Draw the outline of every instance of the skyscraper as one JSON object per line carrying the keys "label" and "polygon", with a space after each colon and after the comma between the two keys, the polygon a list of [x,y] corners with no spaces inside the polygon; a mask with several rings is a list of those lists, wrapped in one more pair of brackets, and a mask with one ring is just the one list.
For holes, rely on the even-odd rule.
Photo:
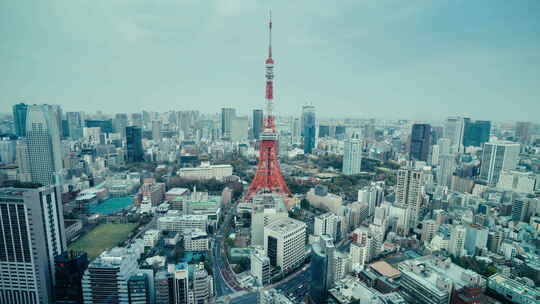
{"label": "skyscraper", "polygon": [[2,224],[0,231],[0,268],[2,272],[0,279],[0,303],[25,304],[51,303],[53,299],[55,256],[59,255],[66,249],[66,242],[60,189],[57,185],[32,189],[14,188],[0,188],[0,217]]}
{"label": "skyscraper", "polygon": [[84,273],[88,266],[88,260],[86,252],[67,251],[55,257],[55,289],[54,296],[56,303],[83,303],[82,280]]}
{"label": "skyscraper", "polygon": [[263,124],[263,116],[264,118],[263,110],[259,109],[255,109],[254,111],[253,109],[252,128],[253,139],[259,139],[260,133],[262,132]]}
{"label": "skyscraper", "polygon": [[231,127],[229,139],[232,141],[238,141],[247,140],[249,135],[249,123],[247,115],[242,117],[234,117],[231,122]]}
{"label": "skyscraper", "polygon": [[427,161],[430,149],[431,143],[431,126],[428,124],[414,124],[412,127],[411,137],[410,144],[410,159],[422,161]]}
{"label": "skyscraper", "polygon": [[286,273],[292,270],[303,262],[305,257],[305,247],[306,227],[306,223],[290,218],[277,220],[264,227],[264,245],[266,256],[268,256],[271,265],[275,267],[280,267],[282,271]]}
{"label": "skyscraper", "polygon": [[155,121],[152,121],[152,139],[156,142],[158,143],[161,142],[161,125],[162,125],[161,121],[157,120],[153,120]]}
{"label": "skyscraper", "polygon": [[527,144],[530,142],[532,125],[530,122],[518,122],[516,123],[515,132],[515,136],[517,141],[523,144]]}
{"label": "skyscraper", "polygon": [[342,170],[343,174],[348,175],[352,175],[361,173],[362,151],[363,143],[356,133],[353,137],[345,141],[344,149],[343,164]]}
{"label": "skyscraper", "polygon": [[222,108],[221,111],[221,134],[223,139],[229,139],[231,138],[232,126],[232,121],[236,116],[236,110],[233,108]]}
{"label": "skyscraper", "polygon": [[464,136],[463,141],[463,145],[466,147],[470,146],[481,147],[485,143],[489,141],[490,134],[491,128],[491,121],[477,121],[473,122],[467,121],[465,124]]}
{"label": "skyscraper", "polygon": [[465,127],[465,124],[471,120],[469,118],[457,117],[448,117],[445,122],[444,129],[444,137],[450,140],[450,144],[453,152],[463,152],[463,139]]}
{"label": "skyscraper", "polygon": [[68,125],[69,135],[71,139],[77,140],[83,137],[83,120],[82,116],[80,112],[67,112],[66,115],[68,123]]}
{"label": "skyscraper", "polygon": [[128,126],[128,119],[127,114],[123,113],[117,113],[114,118],[113,123],[114,130],[116,133],[120,133],[122,138],[125,138],[126,127]]}
{"label": "skyscraper", "polygon": [[138,254],[134,248],[116,247],[103,253],[90,263],[83,277],[82,283],[84,299],[84,304],[113,303],[129,303],[129,293],[128,282],[131,277],[136,274],[139,269],[137,264]]}
{"label": "skyscraper", "polygon": [[484,144],[482,156],[480,175],[480,179],[489,184],[497,184],[502,170],[515,169],[519,161],[520,144],[511,142],[499,141],[497,142],[489,142]]}
{"label": "skyscraper", "polygon": [[456,168],[456,163],[455,156],[451,154],[443,154],[439,156],[439,164],[437,174],[437,180],[439,185],[444,186],[451,187],[452,179],[453,174]]}
{"label": "skyscraper", "polygon": [[312,249],[310,270],[311,276],[309,297],[312,303],[320,304],[327,303],[328,295],[328,290],[332,288],[334,284],[335,264],[335,249],[332,238],[327,235],[322,235],[319,242],[312,245]]}
{"label": "skyscraper", "polygon": [[189,289],[189,274],[188,265],[185,263],[180,263],[175,266],[174,271],[174,304],[190,304]]}
{"label": "skyscraper", "polygon": [[25,141],[29,168],[32,182],[48,185],[60,182],[62,167],[62,155],[58,125],[55,114],[48,105],[32,105],[28,107],[28,112],[26,122],[26,137]]}
{"label": "skyscraper", "polygon": [[401,233],[407,235],[410,229],[414,228],[417,225],[421,207],[423,202],[423,172],[420,170],[409,168],[398,170],[396,190],[396,205],[406,209],[406,213],[404,222],[406,227],[400,227]]}
{"label": "skyscraper", "polygon": [[126,142],[127,162],[140,162],[144,160],[144,153],[142,143],[142,132],[139,127],[131,126],[127,126],[126,129]]}
{"label": "skyscraper", "polygon": [[28,105],[27,105],[23,103],[19,103],[19,104],[14,105],[12,109],[13,111],[14,129],[16,135],[20,137],[24,137],[26,134],[26,121]]}
{"label": "skyscraper", "polygon": [[304,105],[302,109],[302,119],[301,117],[302,125],[303,143],[304,149],[304,153],[311,154],[316,146],[317,134],[317,123],[316,118],[315,107],[311,105]]}

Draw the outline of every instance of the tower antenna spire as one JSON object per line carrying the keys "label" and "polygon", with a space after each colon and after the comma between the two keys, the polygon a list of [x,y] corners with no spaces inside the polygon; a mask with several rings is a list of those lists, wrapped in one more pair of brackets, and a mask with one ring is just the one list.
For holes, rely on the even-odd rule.
{"label": "tower antenna spire", "polygon": [[273,57],[272,56],[272,12],[270,8],[269,10],[269,58]]}

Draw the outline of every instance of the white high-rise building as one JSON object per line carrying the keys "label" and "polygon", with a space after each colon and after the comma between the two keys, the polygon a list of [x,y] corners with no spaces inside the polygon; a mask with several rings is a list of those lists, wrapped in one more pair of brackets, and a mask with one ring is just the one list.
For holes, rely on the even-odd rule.
{"label": "white high-rise building", "polygon": [[259,286],[264,286],[270,284],[271,277],[270,260],[265,254],[264,249],[255,247],[250,256],[250,273],[254,276],[256,281]]}
{"label": "white high-rise building", "polygon": [[152,120],[152,137],[153,141],[157,143],[161,142],[162,138],[161,134],[161,130],[162,122],[158,120],[154,120],[153,122]]}
{"label": "white high-rise building", "polygon": [[423,241],[427,244],[429,244],[434,237],[437,232],[439,225],[435,220],[425,220],[424,222],[423,220],[422,231],[422,241]]}
{"label": "white high-rise building", "polygon": [[442,186],[451,187],[453,172],[454,173],[456,166],[455,156],[451,154],[444,154],[439,156],[439,165],[438,169],[437,174],[438,185]]}
{"label": "white high-rise building", "polygon": [[27,157],[30,172],[21,172],[24,173],[29,173],[32,182],[39,183],[43,185],[49,185],[61,182],[60,179],[62,168],[62,155],[60,141],[60,137],[56,113],[53,106],[46,105],[30,105],[28,109],[26,124],[26,137],[25,141],[26,147],[26,159]]}
{"label": "white high-rise building", "polygon": [[305,258],[306,223],[293,219],[288,218],[274,221],[264,228],[264,247],[266,255],[269,259],[272,266],[279,267],[284,272],[290,271],[301,264]]}
{"label": "white high-rise building", "polygon": [[367,203],[369,207],[369,216],[373,215],[375,211],[375,208],[381,204],[384,198],[384,189],[380,184],[376,183],[372,183],[371,185],[364,188],[358,191],[357,201],[361,203]]}
{"label": "white high-rise building", "polygon": [[83,295],[85,304],[111,303],[130,303],[129,299],[128,284],[129,279],[139,271],[137,260],[140,256],[140,252],[135,248],[116,247],[103,253],[97,258],[91,262],[84,274],[82,281]]}
{"label": "white high-rise building", "polygon": [[448,117],[445,122],[444,129],[444,137],[450,140],[450,144],[454,152],[463,152],[463,139],[465,127],[465,123],[469,120],[468,118],[458,117]]}
{"label": "white high-rise building", "polygon": [[348,175],[352,175],[361,173],[362,149],[363,144],[362,140],[358,138],[358,135],[353,135],[353,137],[345,141],[344,148],[343,164],[342,173]]}
{"label": "white high-rise building", "polygon": [[316,217],[315,216],[314,225],[314,235],[319,236],[325,235],[329,235],[333,240],[337,242],[341,239],[341,218],[332,212],[329,212]]}
{"label": "white high-rise building", "polygon": [[194,266],[193,275],[193,284],[192,288],[193,296],[194,301],[191,303],[198,304],[208,304],[213,295],[213,278],[208,273],[205,268],[203,262]]}
{"label": "white high-rise building", "polygon": [[351,259],[351,263],[353,267],[358,267],[363,268],[365,264],[369,262],[370,258],[371,244],[371,237],[367,242],[362,244],[353,242],[352,244],[351,242],[349,254]]}
{"label": "white high-rise building", "polygon": [[0,231],[1,242],[0,247],[0,303],[25,304],[52,303],[53,299],[53,288],[55,280],[55,270],[54,258],[66,249],[66,241],[60,188],[51,186],[35,189],[13,188],[0,188],[0,218],[2,223]]}
{"label": "white high-rise building", "polygon": [[520,144],[506,141],[500,141],[496,142],[488,142],[484,144],[482,158],[480,174],[480,179],[492,185],[497,184],[502,170],[511,170],[516,168],[519,161]]}
{"label": "white high-rise building", "polygon": [[261,194],[253,197],[252,209],[251,244],[258,246],[264,246],[264,227],[276,220],[281,219],[288,218],[288,212],[285,206],[285,203],[283,199],[280,195],[272,194]]}
{"label": "white high-rise building", "polygon": [[240,141],[247,140],[249,135],[249,120],[247,116],[242,116],[244,117],[236,117],[232,119],[231,124],[231,135],[230,137],[232,141]]}
{"label": "white high-rise building", "polygon": [[459,225],[453,227],[451,232],[449,246],[449,253],[454,256],[456,257],[460,257],[463,253],[465,244],[466,230],[464,226]]}
{"label": "white high-rise building", "polygon": [[407,235],[410,229],[416,226],[422,205],[424,196],[423,183],[424,183],[423,172],[422,170],[407,168],[409,169],[398,169],[396,191],[396,204],[398,207],[402,207],[406,209],[406,213],[404,222],[405,226],[400,228],[402,234]]}

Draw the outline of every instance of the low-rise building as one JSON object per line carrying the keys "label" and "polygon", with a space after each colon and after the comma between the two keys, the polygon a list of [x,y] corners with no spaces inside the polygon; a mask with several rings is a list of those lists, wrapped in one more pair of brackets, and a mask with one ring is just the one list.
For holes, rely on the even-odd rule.
{"label": "low-rise building", "polygon": [[183,234],[183,239],[184,249],[187,251],[209,251],[209,239],[208,235],[205,230],[194,228],[196,229],[184,229]]}
{"label": "low-rise building", "polygon": [[196,228],[201,230],[206,231],[208,221],[206,216],[200,215],[166,215],[158,218],[157,223],[158,230],[162,231],[166,231],[177,232],[183,234],[185,229],[192,229]]}
{"label": "low-rise building", "polygon": [[160,235],[160,231],[156,229],[152,229],[147,231],[146,231],[143,237],[145,247],[149,247],[151,248],[155,246],[159,240]]}
{"label": "low-rise building", "polygon": [[521,304],[535,304],[540,303],[540,292],[537,288],[529,287],[523,282],[518,279],[513,279],[500,273],[489,276],[487,285],[489,290],[495,293],[506,300],[512,303]]}
{"label": "low-rise building", "polygon": [[233,174],[233,167],[230,165],[210,165],[207,163],[203,163],[200,167],[192,168],[181,168],[178,173],[180,177],[188,179],[202,180],[215,179],[221,182],[224,178]]}

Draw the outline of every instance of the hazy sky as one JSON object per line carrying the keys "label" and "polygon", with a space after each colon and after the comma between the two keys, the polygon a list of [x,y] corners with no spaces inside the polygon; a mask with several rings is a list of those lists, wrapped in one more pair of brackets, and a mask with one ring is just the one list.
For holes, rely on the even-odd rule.
{"label": "hazy sky", "polygon": [[0,112],[10,111],[11,105],[18,102],[61,104],[65,110],[120,112],[147,110],[193,109],[215,113],[223,106],[237,107],[243,115],[264,104],[264,62],[267,44],[266,20],[268,8],[272,7],[274,20],[275,96],[277,113],[299,114],[305,101],[313,102],[320,116],[436,119],[451,115],[465,115],[477,119],[540,121],[540,0],[396,0],[337,0],[333,1],[175,0],[68,0],[64,1],[0,0]]}

